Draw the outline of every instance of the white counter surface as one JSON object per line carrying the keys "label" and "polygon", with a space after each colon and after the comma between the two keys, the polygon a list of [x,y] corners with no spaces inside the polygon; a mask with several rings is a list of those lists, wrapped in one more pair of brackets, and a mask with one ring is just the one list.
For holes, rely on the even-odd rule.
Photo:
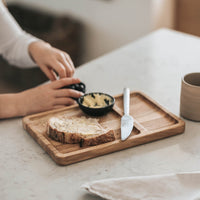
{"label": "white counter surface", "polygon": [[[21,117],[16,119],[0,120],[0,200],[30,200],[34,199],[49,200],[100,200],[101,198],[91,195],[80,188],[83,183],[101,179],[145,175],[162,174],[174,172],[196,171],[200,169],[200,123],[185,120],[186,124],[186,128],[185,133],[180,135],[161,140],[103,156],[62,167],[55,164],[48,154],[23,130]],[[200,39],[192,36],[164,29],[162,29],[124,47],[108,54],[82,66],[77,70],[76,75],[86,84],[88,91],[97,91],[106,92],[114,95],[122,93],[124,86],[130,87],[131,90],[139,90],[150,96],[174,114],[179,115],[180,88],[181,76],[187,72],[196,71],[200,71]]]}

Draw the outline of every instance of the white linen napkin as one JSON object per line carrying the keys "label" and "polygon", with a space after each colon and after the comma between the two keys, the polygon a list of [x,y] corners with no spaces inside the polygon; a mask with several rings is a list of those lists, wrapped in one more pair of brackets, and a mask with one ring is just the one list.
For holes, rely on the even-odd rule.
{"label": "white linen napkin", "polygon": [[162,175],[144,176],[121,178],[100,180],[84,184],[82,187],[92,193],[109,200],[169,200],[200,200],[200,172],[192,172],[190,173],[183,173]]}

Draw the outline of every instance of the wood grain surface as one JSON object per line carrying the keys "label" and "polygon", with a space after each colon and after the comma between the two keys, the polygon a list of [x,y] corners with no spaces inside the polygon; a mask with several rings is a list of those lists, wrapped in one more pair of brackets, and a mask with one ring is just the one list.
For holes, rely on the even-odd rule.
{"label": "wood grain surface", "polygon": [[198,36],[200,36],[200,25],[199,27],[200,21],[200,1],[198,0],[176,0],[176,23],[175,21],[176,26],[176,30],[191,34]]}
{"label": "wood grain surface", "polygon": [[133,91],[130,97],[130,113],[135,121],[135,125],[131,134],[126,141],[120,141],[120,132],[121,118],[123,114],[123,98],[122,94],[115,97],[116,102],[113,108],[113,110],[104,116],[99,117],[99,123],[104,127],[114,130],[116,140],[108,143],[97,145],[98,146],[81,147],[77,144],[63,144],[55,141],[48,137],[46,133],[47,123],[48,119],[54,116],[58,116],[64,114],[70,117],[75,116],[77,117],[82,116],[91,117],[83,113],[77,105],[64,108],[27,116],[23,118],[23,124],[24,128],[36,141],[52,158],[58,165],[66,165],[103,155],[131,147],[146,143],[178,134],[183,133],[185,128],[185,123],[180,118],[169,112],[152,99],[141,92]]}

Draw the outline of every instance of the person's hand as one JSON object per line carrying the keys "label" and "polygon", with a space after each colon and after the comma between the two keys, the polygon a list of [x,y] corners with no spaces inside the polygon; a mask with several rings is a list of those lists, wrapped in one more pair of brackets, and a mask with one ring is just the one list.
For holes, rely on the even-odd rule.
{"label": "person's hand", "polygon": [[19,93],[21,101],[20,106],[21,111],[22,109],[22,114],[20,115],[25,115],[40,112],[57,108],[61,108],[65,106],[72,105],[76,103],[77,102],[71,98],[78,98],[84,94],[80,92],[72,89],[62,89],[62,87],[73,84],[79,83],[80,81],[79,79],[75,78],[62,78],[64,79],[57,80],[53,82],[33,88]]}
{"label": "person's hand", "polygon": [[60,50],[53,47],[49,44],[42,41],[35,41],[37,42],[32,42],[29,46],[29,53],[32,58],[41,69],[52,82],[57,79],[56,71],[60,78],[72,77],[74,73],[75,69],[72,61],[69,55],[65,52]]}

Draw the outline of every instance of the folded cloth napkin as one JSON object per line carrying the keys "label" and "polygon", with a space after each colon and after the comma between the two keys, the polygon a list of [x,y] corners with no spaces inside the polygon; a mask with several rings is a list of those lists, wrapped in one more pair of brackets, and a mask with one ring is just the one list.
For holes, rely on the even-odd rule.
{"label": "folded cloth napkin", "polygon": [[184,173],[161,175],[145,176],[131,177],[125,178],[109,179],[96,181],[82,185],[82,187],[92,193],[109,200],[169,200],[200,200],[200,172],[192,172],[190,173]]}

